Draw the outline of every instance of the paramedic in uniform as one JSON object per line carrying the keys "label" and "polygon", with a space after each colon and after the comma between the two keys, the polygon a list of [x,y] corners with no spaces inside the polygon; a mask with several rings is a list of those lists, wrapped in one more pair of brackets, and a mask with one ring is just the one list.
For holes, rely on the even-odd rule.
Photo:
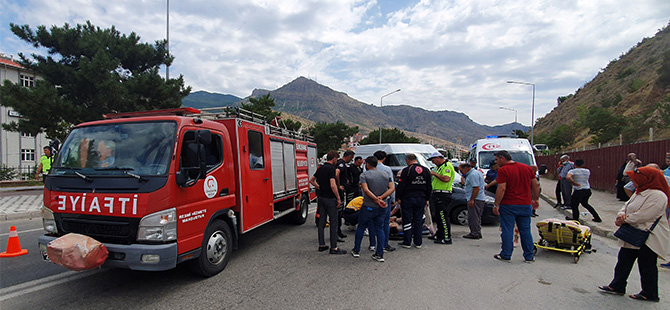
{"label": "paramedic in uniform", "polygon": [[432,183],[432,199],[435,205],[435,221],[437,224],[437,232],[434,242],[440,244],[452,244],[451,227],[447,211],[452,199],[452,186],[455,174],[455,170],[452,164],[444,158],[442,154],[438,152],[434,152],[429,159],[437,166],[429,173],[433,176]]}
{"label": "paramedic in uniform", "polygon": [[432,191],[430,171],[429,169],[418,164],[416,154],[408,153],[405,159],[407,166],[400,172],[396,193],[397,203],[401,206],[403,222],[404,240],[398,245],[405,248],[410,248],[413,240],[415,247],[420,248],[422,244],[422,234],[424,209]]}

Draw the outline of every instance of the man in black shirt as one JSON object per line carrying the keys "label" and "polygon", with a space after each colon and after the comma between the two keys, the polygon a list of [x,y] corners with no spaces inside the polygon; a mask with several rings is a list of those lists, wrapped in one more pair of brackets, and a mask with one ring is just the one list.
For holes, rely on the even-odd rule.
{"label": "man in black shirt", "polygon": [[[348,189],[351,189],[352,184],[352,180],[349,162],[353,159],[355,153],[350,150],[344,151],[343,158],[337,160],[336,165],[336,175],[337,185],[339,190],[339,194],[342,202],[338,212],[337,224],[338,230],[338,236],[341,238],[346,238],[347,236],[343,234],[341,229],[342,219],[342,213],[345,207],[349,201],[353,199],[353,192],[349,192]],[[340,242],[344,242],[344,240],[339,240]]]}
{"label": "man in black shirt", "polygon": [[361,156],[355,156],[353,164],[350,164],[350,173],[352,180],[351,192],[353,192],[353,198],[357,197],[362,196],[360,185],[360,176],[363,171],[363,160]]}
{"label": "man in black shirt", "polygon": [[333,150],[327,153],[326,163],[318,168],[314,175],[310,179],[310,183],[318,189],[318,210],[319,214],[318,231],[319,251],[324,251],[329,249],[328,245],[325,245],[324,230],[327,218],[331,218],[330,231],[330,254],[346,254],[346,251],[338,248],[337,244],[338,240],[337,229],[332,220],[338,218],[338,208],[341,203],[340,197],[338,191],[336,179],[336,170],[334,165],[338,158],[338,152]]}
{"label": "man in black shirt", "polygon": [[432,191],[431,176],[429,169],[418,164],[416,155],[411,153],[406,155],[405,159],[407,166],[402,170],[398,179],[398,185],[396,191],[396,196],[397,202],[401,205],[404,236],[403,242],[399,243],[399,246],[410,249],[413,239],[415,247],[420,248],[422,244],[422,231],[423,225],[422,220],[427,200],[429,199]]}

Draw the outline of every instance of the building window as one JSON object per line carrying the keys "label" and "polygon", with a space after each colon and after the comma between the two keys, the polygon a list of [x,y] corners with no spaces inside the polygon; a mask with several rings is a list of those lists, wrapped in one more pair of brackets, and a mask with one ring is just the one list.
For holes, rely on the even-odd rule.
{"label": "building window", "polygon": [[21,135],[22,133],[22,137],[32,137],[34,136],[30,133],[22,132]]}
{"label": "building window", "polygon": [[33,149],[22,149],[21,152],[21,160],[24,161],[35,161],[35,150]]}
{"label": "building window", "polygon": [[20,76],[22,86],[27,87],[34,87],[34,77],[31,76],[21,75]]}

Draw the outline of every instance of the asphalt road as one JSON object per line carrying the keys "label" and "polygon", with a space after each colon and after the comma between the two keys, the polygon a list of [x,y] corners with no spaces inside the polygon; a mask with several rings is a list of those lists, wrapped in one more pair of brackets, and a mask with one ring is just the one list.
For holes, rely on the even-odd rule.
{"label": "asphalt road", "polygon": [[[577,265],[569,254],[539,249],[535,264],[524,264],[520,249],[516,249],[511,263],[496,261],[492,256],[501,250],[498,226],[484,226],[482,240],[468,240],[461,237],[469,231],[465,226],[453,226],[455,243],[451,245],[437,245],[426,241],[422,249],[400,249],[385,255],[386,262],[380,263],[369,258],[372,253],[364,251],[358,260],[350,255],[333,255],[317,251],[316,230],[311,217],[304,226],[295,226],[279,222],[269,224],[244,235],[238,251],[234,253],[224,272],[210,278],[194,276],[186,266],[163,272],[141,272],[119,269],[99,269],[75,273],[56,265],[42,262],[38,252],[36,241],[41,225],[41,220],[10,221],[1,223],[0,242],[4,251],[9,225],[17,225],[22,246],[30,251],[27,256],[0,259],[0,304],[2,309],[129,309],[365,309],[592,309],[667,308],[670,297],[670,272],[660,270],[659,279],[662,304],[645,303],[624,297],[605,295],[598,292],[595,286],[610,283],[618,249],[615,241],[594,236],[593,243],[596,253],[584,254]],[[629,280],[629,294],[640,291],[638,272],[634,269]],[[543,202],[540,209],[541,218],[556,217],[559,213]],[[350,251],[353,245],[353,232],[348,232],[349,237],[341,247]],[[538,232],[533,228],[535,239]]]}

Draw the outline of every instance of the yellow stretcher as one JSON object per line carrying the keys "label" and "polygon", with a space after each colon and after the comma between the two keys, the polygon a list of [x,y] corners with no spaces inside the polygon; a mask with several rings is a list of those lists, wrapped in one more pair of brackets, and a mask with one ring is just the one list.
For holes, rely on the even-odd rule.
{"label": "yellow stretcher", "polygon": [[535,252],[540,248],[573,254],[574,263],[578,263],[581,254],[585,252],[589,253],[594,252],[591,245],[591,237],[592,235],[590,227],[581,225],[576,221],[553,219],[545,219],[536,224],[539,232],[540,238],[535,244]]}

